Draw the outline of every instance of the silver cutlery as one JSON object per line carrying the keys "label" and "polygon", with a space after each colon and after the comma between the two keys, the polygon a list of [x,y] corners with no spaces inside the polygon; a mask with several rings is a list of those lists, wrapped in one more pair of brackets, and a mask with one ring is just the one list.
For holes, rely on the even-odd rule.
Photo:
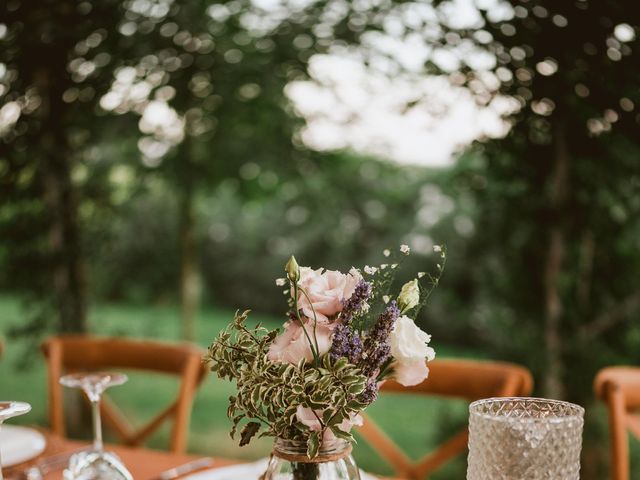
{"label": "silver cutlery", "polygon": [[209,457],[204,457],[186,463],[182,465],[166,470],[155,477],[151,480],[173,480],[179,477],[197,470],[211,466],[215,461]]}

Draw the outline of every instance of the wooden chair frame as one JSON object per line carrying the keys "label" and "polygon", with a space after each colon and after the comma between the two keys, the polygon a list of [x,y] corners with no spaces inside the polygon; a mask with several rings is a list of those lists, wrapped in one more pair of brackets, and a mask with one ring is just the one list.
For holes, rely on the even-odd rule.
{"label": "wooden chair frame", "polygon": [[140,370],[175,375],[181,377],[178,398],[158,415],[141,428],[134,429],[119,409],[105,395],[101,404],[101,412],[105,423],[113,428],[123,444],[130,446],[139,446],[166,421],[174,417],[170,441],[170,450],[175,453],[183,453],[186,448],[191,408],[196,391],[208,371],[202,361],[202,352],[195,346],[188,344],[174,344],[119,338],[104,338],[80,335],[69,335],[50,338],[43,345],[43,352],[47,360],[48,371],[49,411],[51,428],[55,434],[65,437],[65,429],[62,387],[59,383],[59,379],[65,372],[90,371],[117,369]]}
{"label": "wooden chair frame", "polygon": [[[482,398],[530,395],[533,388],[533,380],[531,374],[524,368],[517,365],[505,363],[447,359],[429,362],[430,374],[426,381],[413,387],[405,387],[393,381],[387,381],[382,384],[380,392],[441,396],[445,397],[463,399],[471,402]],[[468,438],[468,428],[462,430],[432,452],[415,461],[411,460],[394,441],[389,438],[367,415],[363,413],[364,423],[359,432],[378,454],[392,466],[396,477],[413,480],[421,480],[467,448]]]}
{"label": "wooden chair frame", "polygon": [[612,480],[630,480],[629,446],[627,431],[631,432],[636,438],[640,440],[640,367],[617,366],[605,368],[599,371],[594,382],[595,395],[606,404],[609,412],[611,475]]}

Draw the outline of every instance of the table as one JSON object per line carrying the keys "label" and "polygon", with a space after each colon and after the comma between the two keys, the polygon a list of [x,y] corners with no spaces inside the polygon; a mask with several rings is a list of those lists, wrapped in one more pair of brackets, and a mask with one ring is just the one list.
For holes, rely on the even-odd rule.
{"label": "table", "polygon": [[[144,448],[135,448],[116,445],[108,445],[107,450],[115,452],[119,456],[130,471],[135,480],[150,480],[164,471],[203,457],[203,455],[183,454],[177,454],[165,451],[161,451]],[[48,446],[43,456],[53,455],[58,453],[71,452],[90,445],[86,442],[72,441],[55,437],[48,435]],[[238,461],[214,458],[213,468],[237,464]],[[62,469],[45,476],[45,480],[61,480]],[[13,469],[20,470],[26,466],[22,465],[6,469],[7,478]]]}
{"label": "table", "polygon": [[[146,448],[135,448],[116,445],[107,445],[106,449],[116,453],[127,467],[135,480],[151,480],[164,471],[203,457],[203,455],[183,454],[177,454],[165,451],[154,450]],[[60,453],[70,452],[89,446],[88,442],[73,441],[59,438],[47,433],[47,448],[43,456],[54,455]],[[238,460],[213,457],[213,465],[207,468],[215,468],[242,463]],[[6,478],[11,477],[11,472],[24,469],[29,464],[23,464],[5,469]],[[62,470],[58,470],[45,476],[44,480],[60,480],[62,476]]]}

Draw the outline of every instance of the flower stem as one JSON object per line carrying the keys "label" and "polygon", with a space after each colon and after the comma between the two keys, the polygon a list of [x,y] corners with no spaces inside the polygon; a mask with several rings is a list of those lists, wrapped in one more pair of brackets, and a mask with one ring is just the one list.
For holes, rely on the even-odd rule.
{"label": "flower stem", "polygon": [[315,347],[318,354],[319,356],[319,348],[316,331],[317,329],[317,316],[315,310],[311,301],[308,295],[305,290],[301,287],[299,287],[300,290],[308,301],[310,305],[313,314],[314,324],[313,334],[315,343]]}
{"label": "flower stem", "polygon": [[[303,321],[300,315],[298,307],[299,289],[297,282],[292,282],[294,290],[294,305],[295,313],[296,317],[300,324],[309,343],[312,354],[314,358],[314,361],[317,365],[319,362],[319,356],[318,352],[316,348],[314,348],[314,344],[311,339],[306,329]],[[315,335],[315,324],[314,326],[314,337]]]}

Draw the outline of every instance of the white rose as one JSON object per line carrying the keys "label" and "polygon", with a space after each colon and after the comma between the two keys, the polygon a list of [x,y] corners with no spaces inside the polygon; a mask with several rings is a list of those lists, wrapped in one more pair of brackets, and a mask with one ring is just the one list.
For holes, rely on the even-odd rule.
{"label": "white rose", "polygon": [[403,315],[396,322],[390,336],[391,353],[394,358],[393,366],[394,376],[396,381],[405,386],[410,386],[419,384],[427,378],[429,371],[425,362],[435,359],[435,350],[427,345],[432,337],[419,328],[411,318]]}
{"label": "white rose", "polygon": [[398,360],[412,360],[425,359],[429,362],[435,358],[435,353],[434,349],[428,346],[431,336],[419,328],[412,319],[405,315],[398,318],[390,335],[391,355]]}

